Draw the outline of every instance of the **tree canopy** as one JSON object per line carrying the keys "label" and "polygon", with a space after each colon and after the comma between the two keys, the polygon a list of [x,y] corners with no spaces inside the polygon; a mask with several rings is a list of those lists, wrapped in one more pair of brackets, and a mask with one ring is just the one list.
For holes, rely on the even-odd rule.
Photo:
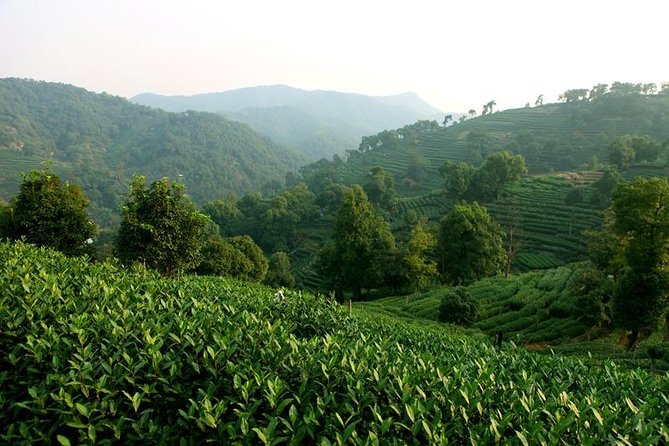
{"label": "tree canopy", "polygon": [[592,247],[601,266],[617,266],[611,270],[619,277],[613,300],[613,313],[614,323],[619,327],[632,331],[628,346],[633,349],[642,331],[655,329],[664,318],[669,301],[669,178],[637,178],[631,182],[620,184],[614,192],[607,227],[600,233]]}
{"label": "tree canopy", "polygon": [[502,272],[505,264],[505,253],[502,242],[502,230],[499,224],[492,219],[485,208],[474,202],[470,204],[464,203],[456,204],[441,222],[438,245],[439,269],[448,283],[463,284]]}
{"label": "tree canopy", "polygon": [[320,269],[323,275],[329,279],[331,285],[340,297],[344,291],[352,291],[356,297],[360,297],[363,289],[369,289],[379,286],[382,282],[384,267],[384,260],[388,254],[396,250],[395,241],[388,224],[382,217],[375,212],[364,191],[358,184],[347,190],[337,215],[331,242],[320,251]]}
{"label": "tree canopy", "polygon": [[122,219],[115,243],[115,251],[121,261],[125,263],[140,262],[166,276],[174,276],[191,270],[197,266],[200,260],[200,250],[204,240],[205,230],[209,221],[208,217],[196,210],[193,204],[184,192],[184,186],[165,178],[155,181],[147,189],[145,176],[135,176],[131,184],[129,194],[125,203],[122,207]]}
{"label": "tree canopy", "polygon": [[23,176],[19,194],[11,200],[10,204],[4,212],[4,230],[7,237],[14,239],[24,238],[27,242],[42,246],[52,247],[68,255],[78,255],[90,252],[89,244],[97,232],[97,227],[90,219],[86,211],[89,201],[77,185],[62,182],[48,167]]}

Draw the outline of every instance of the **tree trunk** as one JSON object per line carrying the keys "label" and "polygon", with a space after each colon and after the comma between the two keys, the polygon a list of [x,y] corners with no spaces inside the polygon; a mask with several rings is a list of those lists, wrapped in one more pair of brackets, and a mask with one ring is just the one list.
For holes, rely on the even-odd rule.
{"label": "tree trunk", "polygon": [[628,352],[632,352],[636,349],[639,337],[639,330],[637,329],[633,329],[628,339]]}

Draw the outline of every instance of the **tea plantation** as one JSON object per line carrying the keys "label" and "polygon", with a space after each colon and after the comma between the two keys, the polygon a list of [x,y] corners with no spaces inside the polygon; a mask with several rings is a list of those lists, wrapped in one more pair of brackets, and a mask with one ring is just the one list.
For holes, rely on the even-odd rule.
{"label": "tea plantation", "polygon": [[166,281],[140,268],[128,272],[110,263],[93,264],[19,243],[0,243],[0,442],[8,444],[46,443],[197,444],[216,442],[227,444],[490,444],[496,442],[508,444],[656,444],[669,441],[669,378],[640,371],[625,371],[610,362],[594,368],[576,359],[538,355],[510,346],[497,350],[485,340],[436,325],[423,327],[371,312],[352,316],[329,299],[288,291],[285,299],[275,302],[271,288],[225,279],[189,277]]}

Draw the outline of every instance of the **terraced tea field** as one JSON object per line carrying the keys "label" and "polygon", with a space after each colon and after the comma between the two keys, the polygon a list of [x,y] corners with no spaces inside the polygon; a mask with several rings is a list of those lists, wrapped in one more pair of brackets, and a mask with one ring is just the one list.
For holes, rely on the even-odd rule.
{"label": "terraced tea field", "polygon": [[[574,264],[544,271],[539,271],[513,276],[509,279],[499,278],[488,278],[466,287],[479,304],[479,317],[473,327],[491,335],[498,332],[504,333],[507,338],[526,343],[548,342],[557,343],[569,340],[584,333],[589,327],[578,319],[579,315],[574,298],[568,287],[579,264]],[[437,321],[441,299],[448,287],[431,291],[407,296],[395,296],[368,302],[355,303],[356,308],[377,313],[390,315],[407,320],[424,319]]]}
{"label": "terraced tea field", "polygon": [[[23,156],[14,150],[0,149],[0,190],[13,190],[16,194],[21,183],[20,173],[28,173],[33,170],[41,169],[45,166],[43,158]],[[67,164],[57,162],[53,162],[51,165],[53,171],[59,175],[64,176],[69,172],[70,168]],[[4,197],[0,196],[0,199],[9,200],[13,195]]]}
{"label": "terraced tea field", "polygon": [[[583,203],[572,205],[565,204],[565,199],[572,187],[571,183],[562,176],[537,176],[525,178],[517,187],[511,189],[509,199],[484,204],[492,215],[507,232],[514,219],[516,227],[515,237],[520,240],[520,251],[514,263],[515,270],[524,271],[554,267],[562,264],[585,259],[587,252],[586,241],[582,234],[584,230],[596,228],[601,224],[600,211],[589,206],[587,195]],[[440,193],[404,199],[399,203],[399,215],[412,210],[418,215],[427,217],[436,224],[451,208],[453,202]]]}

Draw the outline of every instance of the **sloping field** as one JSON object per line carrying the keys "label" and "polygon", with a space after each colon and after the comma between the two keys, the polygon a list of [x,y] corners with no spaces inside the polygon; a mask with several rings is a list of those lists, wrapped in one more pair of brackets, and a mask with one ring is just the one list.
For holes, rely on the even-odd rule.
{"label": "sloping field", "polygon": [[92,264],[21,244],[0,243],[0,381],[2,392],[0,403],[0,440],[4,443],[201,444],[210,442],[228,444],[473,444],[585,443],[656,444],[669,441],[669,380],[640,371],[625,371],[610,362],[595,368],[579,360],[534,354],[510,345],[498,351],[487,342],[435,326],[421,327],[376,314],[360,314],[352,318],[333,302],[290,291],[284,300],[274,302],[270,288],[226,279],[189,277],[166,281],[138,267],[129,272],[107,263]]}

